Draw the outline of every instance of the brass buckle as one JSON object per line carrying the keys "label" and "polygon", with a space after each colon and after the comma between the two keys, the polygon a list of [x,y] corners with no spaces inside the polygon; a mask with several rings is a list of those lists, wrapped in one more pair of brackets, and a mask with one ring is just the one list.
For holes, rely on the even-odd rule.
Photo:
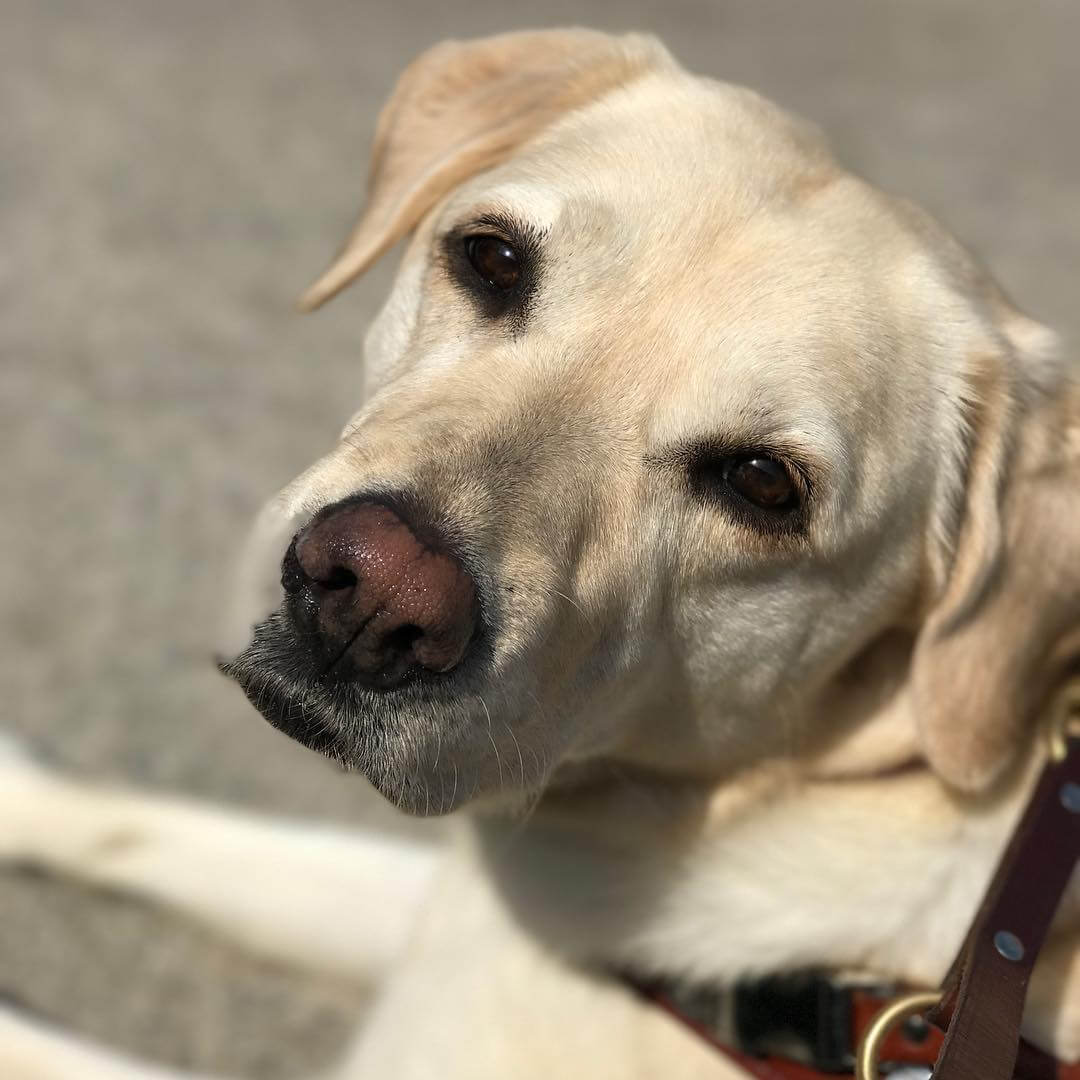
{"label": "brass buckle", "polygon": [[878,1067],[878,1058],[882,1044],[890,1031],[896,1024],[907,1017],[921,1013],[939,1003],[942,997],[941,991],[918,991],[900,998],[881,1010],[866,1031],[857,1050],[855,1068],[856,1080],[882,1080]]}
{"label": "brass buckle", "polygon": [[1047,717],[1047,739],[1049,755],[1052,761],[1059,764],[1065,760],[1068,755],[1068,739],[1071,734],[1080,734],[1080,679],[1074,679],[1064,685],[1052,701]]}

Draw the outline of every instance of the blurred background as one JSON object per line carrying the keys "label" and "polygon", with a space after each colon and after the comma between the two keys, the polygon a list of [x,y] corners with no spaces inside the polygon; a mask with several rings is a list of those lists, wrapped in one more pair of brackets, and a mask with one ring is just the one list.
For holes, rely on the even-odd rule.
{"label": "blurred background", "polygon": [[[519,0],[251,0],[166,2],[3,0],[0,10],[0,487],[0,729],[15,733],[45,759],[79,776],[139,783],[291,814],[406,828],[357,778],[348,778],[271,731],[212,667],[212,639],[232,556],[257,505],[327,448],[358,401],[360,341],[391,276],[393,257],[317,317],[294,316],[290,303],[336,249],[360,204],[373,120],[399,69],[435,40],[548,24],[656,31],[690,69],[752,86],[820,122],[855,170],[926,205],[983,256],[1023,308],[1075,339],[1080,328],[1080,148],[1075,110],[1080,99],[1080,5],[1074,0],[865,0],[551,0],[542,7]],[[143,904],[18,869],[0,869],[0,989],[66,1026],[164,1063],[252,1078],[301,1077],[334,1058],[365,1004],[357,991],[247,958],[198,928]]]}

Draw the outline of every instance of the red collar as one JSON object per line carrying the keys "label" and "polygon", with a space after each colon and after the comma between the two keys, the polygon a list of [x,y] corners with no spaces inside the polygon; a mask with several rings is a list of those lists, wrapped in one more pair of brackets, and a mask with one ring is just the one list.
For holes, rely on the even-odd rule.
{"label": "red collar", "polygon": [[[895,1026],[887,1035],[876,1058],[879,1064],[921,1066],[932,1069],[932,1080],[1080,1080],[1080,1063],[1064,1064],[1019,1039],[1019,1031],[1030,975],[1063,893],[1080,858],[1080,730],[1080,684],[1072,684],[1055,704],[1058,726],[1051,738],[1051,753],[961,949],[942,987],[940,1004],[929,1011],[925,1020]],[[725,998],[713,989],[663,981],[646,985],[630,980],[636,990],[683,1022],[758,1080],[838,1080],[853,1077],[858,1048],[879,1013],[904,994],[871,986],[841,988],[824,976],[808,976],[750,983]],[[760,1014],[768,1018],[763,1033],[740,1019],[740,993],[757,999]],[[805,1051],[799,1060],[769,1052],[780,1038],[789,1046],[793,1040]],[[733,1006],[732,1024],[721,1023],[723,1002]],[[740,1049],[728,1045],[728,1026],[739,1036]]]}

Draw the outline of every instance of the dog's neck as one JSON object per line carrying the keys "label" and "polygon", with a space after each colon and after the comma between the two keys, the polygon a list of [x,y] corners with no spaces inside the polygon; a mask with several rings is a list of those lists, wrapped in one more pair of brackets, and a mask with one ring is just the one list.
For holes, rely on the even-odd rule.
{"label": "dog's neck", "polygon": [[[861,970],[921,987],[938,985],[964,937],[1035,776],[1036,763],[1019,770],[1007,788],[983,800],[957,798],[927,769],[918,765],[860,777],[848,774],[861,752],[856,745],[814,761],[764,764],[718,786],[681,782],[610,767],[605,777],[551,791],[524,825],[480,827],[487,860],[506,899],[527,928],[558,951],[582,962],[633,969],[637,972],[728,983],[742,975],[815,967]],[[1047,981],[1033,986],[1034,1038],[1056,1052],[1080,1054],[1080,974],[1072,960],[1080,923],[1080,882],[1075,882],[1058,916],[1057,942],[1071,941]],[[1075,1016],[1058,1008],[1058,999],[1068,1002]]]}

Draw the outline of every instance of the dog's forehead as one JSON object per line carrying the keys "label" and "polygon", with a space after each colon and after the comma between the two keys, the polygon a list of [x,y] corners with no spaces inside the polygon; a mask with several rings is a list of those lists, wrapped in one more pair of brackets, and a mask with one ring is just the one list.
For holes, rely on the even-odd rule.
{"label": "dog's forehead", "polygon": [[[633,299],[642,301],[634,322],[644,330],[688,328],[693,333],[744,337],[745,326],[754,325],[762,344],[778,354],[802,354],[797,338],[835,340],[849,330],[877,330],[890,313],[889,262],[902,263],[908,242],[889,213],[887,200],[837,166],[817,130],[748,90],[674,72],[666,72],[640,80],[566,117],[497,168],[462,185],[442,207],[441,226],[480,218],[492,211],[521,222],[542,238],[545,272],[536,323],[547,309],[563,328],[578,318],[594,326],[611,322],[605,317]],[[873,310],[872,329],[861,316]]]}
{"label": "dog's forehead", "polygon": [[524,209],[531,223],[543,230],[588,208],[597,213],[609,208],[623,216],[634,213],[639,224],[653,233],[675,232],[694,214],[709,228],[734,227],[758,213],[765,204],[810,193],[839,170],[817,130],[748,90],[671,71],[641,79],[561,118],[493,170],[465,182],[449,200],[452,215],[488,198]]}

